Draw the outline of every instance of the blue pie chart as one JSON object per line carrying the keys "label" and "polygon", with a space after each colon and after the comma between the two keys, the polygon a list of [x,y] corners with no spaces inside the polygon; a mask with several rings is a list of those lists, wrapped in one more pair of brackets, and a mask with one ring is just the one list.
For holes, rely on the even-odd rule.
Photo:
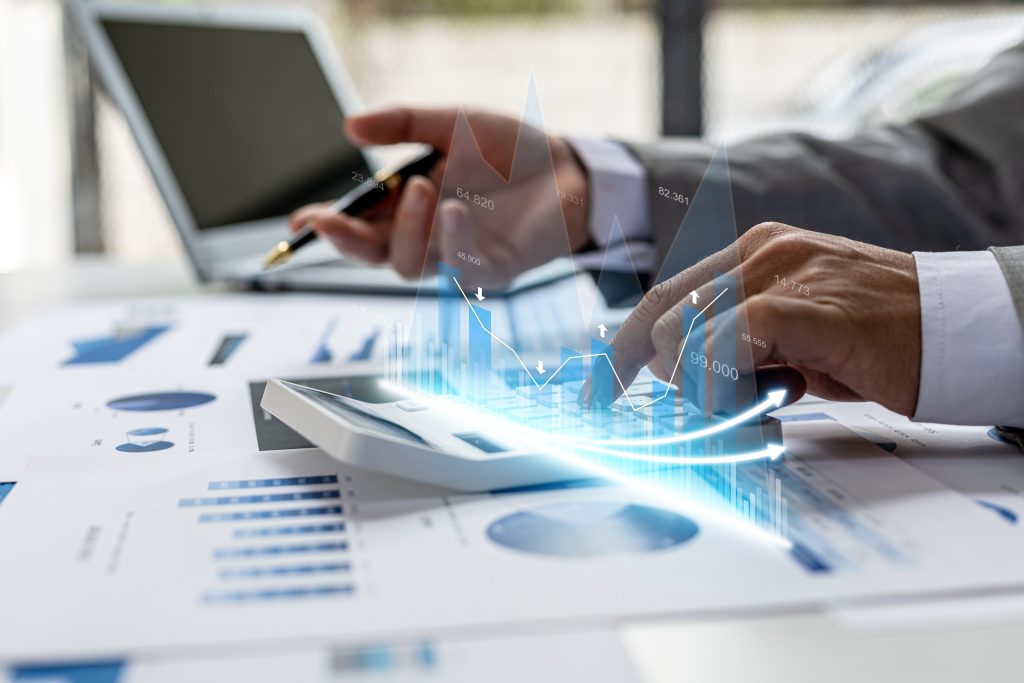
{"label": "blue pie chart", "polygon": [[177,392],[158,392],[132,395],[113,399],[106,404],[110,409],[124,411],[149,412],[179,410],[200,406],[215,400],[217,396],[207,393],[197,392],[175,391]]}
{"label": "blue pie chart", "polygon": [[147,428],[137,428],[126,431],[128,442],[118,445],[115,450],[128,453],[145,453],[165,450],[173,447],[173,443],[164,439],[169,430],[162,427],[149,427]]}
{"label": "blue pie chart", "polygon": [[672,511],[641,505],[594,501],[596,502],[556,503],[510,514],[495,521],[487,529],[487,537],[496,544],[514,550],[532,554],[568,557],[590,557],[655,552],[680,546],[696,536],[698,532],[698,525],[688,518]]}

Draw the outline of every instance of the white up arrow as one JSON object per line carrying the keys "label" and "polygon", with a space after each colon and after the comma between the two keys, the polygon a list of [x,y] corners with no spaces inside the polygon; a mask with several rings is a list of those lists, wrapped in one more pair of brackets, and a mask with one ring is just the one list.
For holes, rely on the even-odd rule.
{"label": "white up arrow", "polygon": [[699,296],[696,292],[697,291],[691,291],[689,295],[691,297],[692,301],[692,302],[695,306],[698,302]]}
{"label": "white up arrow", "polygon": [[603,324],[599,324],[598,327],[599,333],[601,338],[605,338],[606,336],[607,331],[607,327]]}

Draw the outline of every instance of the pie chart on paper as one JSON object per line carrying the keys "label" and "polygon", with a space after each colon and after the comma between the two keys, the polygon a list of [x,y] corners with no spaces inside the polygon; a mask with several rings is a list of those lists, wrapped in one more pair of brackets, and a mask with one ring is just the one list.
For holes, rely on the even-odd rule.
{"label": "pie chart on paper", "polygon": [[541,555],[569,557],[588,557],[655,552],[681,546],[698,534],[698,526],[691,519],[674,512],[649,506],[608,502],[580,502],[551,504],[513,513],[494,521],[486,530],[489,539],[500,546],[522,552]]}
{"label": "pie chart on paper", "polygon": [[172,392],[159,392],[131,395],[114,399],[107,402],[107,407],[114,410],[143,412],[179,410],[196,407],[214,401],[217,397],[209,393],[197,392],[176,391]]}

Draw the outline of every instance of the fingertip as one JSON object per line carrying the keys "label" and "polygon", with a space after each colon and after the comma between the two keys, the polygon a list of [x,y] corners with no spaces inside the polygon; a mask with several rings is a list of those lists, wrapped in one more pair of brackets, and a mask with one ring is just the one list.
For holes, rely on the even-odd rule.
{"label": "fingertip", "polygon": [[328,236],[344,234],[349,222],[349,218],[343,214],[332,213],[334,214],[322,214],[313,216],[309,219],[313,224],[315,230],[320,234],[324,236]]}
{"label": "fingertip", "polygon": [[375,126],[380,118],[380,113],[376,112],[368,113],[350,117],[345,121],[344,126],[345,134],[352,143],[358,146],[362,146],[369,145],[374,143],[373,135]]}
{"label": "fingertip", "polygon": [[351,256],[371,264],[381,264],[386,258],[384,240],[375,232],[373,228],[362,220],[341,214],[330,214],[318,217],[314,223],[314,227],[318,234],[326,238],[334,247],[347,256]]}
{"label": "fingertip", "polygon": [[408,122],[412,115],[409,110],[401,108],[388,108],[369,112],[350,117],[346,120],[345,127],[346,134],[353,143],[359,146],[391,144],[408,141],[403,139],[407,134]]}
{"label": "fingertip", "polygon": [[311,221],[314,221],[318,214],[324,211],[325,204],[320,203],[316,203],[303,206],[293,211],[289,218],[289,229],[294,232],[302,228]]}
{"label": "fingertip", "polygon": [[457,237],[463,233],[468,224],[469,218],[469,213],[463,202],[451,198],[443,201],[440,206],[439,211],[440,221],[442,234],[448,238],[452,238]]}
{"label": "fingertip", "polygon": [[793,367],[784,365],[763,366],[755,371],[755,378],[759,400],[765,400],[769,398],[768,393],[782,389],[786,392],[780,407],[794,403],[807,393],[807,381],[803,374]]}
{"label": "fingertip", "polygon": [[414,176],[407,181],[395,211],[393,233],[389,242],[389,257],[392,266],[398,274],[407,279],[425,277],[429,265],[430,239],[430,229],[434,214],[436,198],[436,192],[432,183],[424,176]]}
{"label": "fingertip", "polygon": [[406,182],[407,191],[415,192],[418,200],[427,200],[432,199],[436,192],[434,184],[425,176],[421,175],[414,175]]}

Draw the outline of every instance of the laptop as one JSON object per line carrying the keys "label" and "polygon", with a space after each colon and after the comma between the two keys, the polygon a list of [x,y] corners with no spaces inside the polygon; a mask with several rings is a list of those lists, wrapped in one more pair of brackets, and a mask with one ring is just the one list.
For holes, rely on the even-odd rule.
{"label": "laptop", "polygon": [[[139,6],[73,1],[67,5],[87,47],[93,67],[116,106],[122,111],[164,200],[198,278],[204,281],[223,281],[254,289],[294,289],[409,294],[437,292],[437,281],[405,282],[388,267],[373,267],[341,256],[324,240],[299,252],[289,265],[265,272],[262,259],[270,248],[287,235],[288,214],[310,202],[333,201],[379,169],[377,160],[350,144],[342,133],[345,114],[359,110],[358,97],[324,27],[311,12],[289,8],[247,9],[186,6]],[[525,275],[506,290],[514,291],[572,275],[571,262],[561,259]]]}

